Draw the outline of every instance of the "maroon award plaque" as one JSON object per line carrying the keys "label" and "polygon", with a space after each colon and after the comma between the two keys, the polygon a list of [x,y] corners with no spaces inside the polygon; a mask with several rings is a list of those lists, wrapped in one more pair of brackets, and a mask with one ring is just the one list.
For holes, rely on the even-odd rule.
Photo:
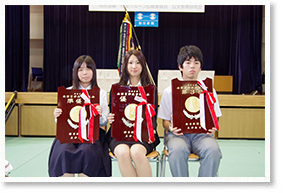
{"label": "maroon award plaque", "polygon": [[[71,89],[67,89],[63,86],[58,88],[58,93],[57,108],[62,108],[62,114],[57,118],[57,122],[56,137],[61,143],[94,143],[99,137],[99,115],[94,116],[92,113],[95,109],[93,104],[100,104],[99,97],[100,90],[97,86],[90,90]],[[80,120],[79,113],[81,110],[81,118]],[[81,128],[79,126],[81,122]]]}
{"label": "maroon award plaque", "polygon": [[[111,125],[111,134],[113,138],[117,141],[138,141],[134,139],[135,130],[136,110],[139,105],[141,106],[141,102],[136,100],[136,96],[141,97],[141,93],[139,89],[141,88],[145,91],[144,94],[148,104],[155,104],[155,86],[150,84],[145,87],[140,87],[120,86],[117,82],[117,84],[112,85],[111,98],[111,113],[115,114],[114,121]],[[141,116],[141,130],[140,137],[142,142],[148,142],[152,131],[153,133],[153,127],[148,129],[148,124],[149,122],[153,123],[154,119],[153,117],[149,120],[146,116],[146,105],[142,105]]]}
{"label": "maroon award plaque", "polygon": [[[172,97],[173,119],[173,127],[181,128],[183,133],[207,133],[210,128],[215,127],[215,122],[214,124],[213,118],[210,112],[209,105],[207,102],[208,96],[205,94],[203,94],[203,98],[201,103],[200,95],[205,90],[199,85],[198,81],[181,81],[176,78],[172,80]],[[206,78],[203,82],[206,84],[205,89],[212,94],[212,79]],[[201,122],[202,120],[205,124]]]}

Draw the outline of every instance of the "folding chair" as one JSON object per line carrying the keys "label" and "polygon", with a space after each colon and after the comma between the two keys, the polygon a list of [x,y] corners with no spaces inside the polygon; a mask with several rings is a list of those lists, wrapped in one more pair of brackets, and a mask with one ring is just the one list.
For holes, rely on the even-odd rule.
{"label": "folding chair", "polygon": [[[149,162],[154,162],[158,163],[156,165],[156,177],[160,177],[161,175],[161,157],[158,151],[154,150],[153,151],[146,155],[146,158],[147,156]],[[112,159],[112,161],[117,161],[117,158],[110,150],[109,154]]]}
{"label": "folding chair", "polygon": [[[164,130],[164,147],[162,153],[162,168],[161,177],[165,177],[165,167],[167,159],[169,155],[169,153],[167,149],[166,140],[166,130]],[[197,155],[193,153],[191,153],[188,158],[188,161],[199,161],[200,159],[201,158]]]}
{"label": "folding chair", "polygon": [[[156,165],[156,177],[160,177],[161,175],[161,157],[159,152],[155,150],[154,150],[145,156],[147,157],[147,158],[149,162],[154,162],[158,163]],[[112,161],[117,161],[117,157],[110,151],[109,152],[109,156],[111,157]]]}
{"label": "folding chair", "polygon": [[[42,90],[43,78],[43,72],[42,68],[36,68],[32,67],[31,70],[31,76],[29,86],[29,90],[31,90],[31,87],[33,92],[34,91],[37,90],[37,82],[41,82],[41,88]],[[32,81],[34,81],[34,85],[33,88],[32,88]]]}
{"label": "folding chair", "polygon": [[[165,177],[165,167],[166,163],[169,153],[167,149],[166,140],[166,131],[164,128],[164,145],[162,153],[162,159],[161,157],[162,163],[162,168],[161,177]],[[188,157],[188,161],[192,162],[196,162],[200,160],[200,157],[197,155],[193,153],[191,153]],[[215,139],[217,139],[218,135],[216,132],[214,135]],[[217,172],[217,176],[219,176],[219,172]]]}

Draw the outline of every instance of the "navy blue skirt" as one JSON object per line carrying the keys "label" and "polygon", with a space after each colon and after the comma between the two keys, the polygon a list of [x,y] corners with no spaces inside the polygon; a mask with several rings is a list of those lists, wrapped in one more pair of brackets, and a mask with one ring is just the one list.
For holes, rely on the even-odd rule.
{"label": "navy blue skirt", "polygon": [[90,177],[111,177],[111,159],[108,153],[108,143],[104,140],[105,133],[102,129],[100,132],[100,139],[93,144],[80,144],[60,143],[60,141],[56,139],[53,142],[49,157],[48,172],[50,177],[56,177],[61,176],[65,173],[83,173]]}

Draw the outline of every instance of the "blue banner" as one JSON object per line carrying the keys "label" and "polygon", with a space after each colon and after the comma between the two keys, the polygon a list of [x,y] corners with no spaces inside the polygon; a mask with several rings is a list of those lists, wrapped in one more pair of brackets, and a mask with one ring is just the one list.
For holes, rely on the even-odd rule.
{"label": "blue banner", "polygon": [[134,23],[135,27],[158,27],[158,22],[159,16],[158,12],[135,12],[135,19]]}

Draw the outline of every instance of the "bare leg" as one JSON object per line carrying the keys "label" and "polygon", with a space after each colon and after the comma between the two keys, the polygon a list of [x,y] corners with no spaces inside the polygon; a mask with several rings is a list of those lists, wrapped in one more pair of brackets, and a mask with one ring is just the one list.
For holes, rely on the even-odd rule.
{"label": "bare leg", "polygon": [[75,174],[69,173],[65,173],[60,177],[75,177]]}
{"label": "bare leg", "polygon": [[150,164],[146,156],[147,151],[145,147],[143,145],[139,144],[136,144],[131,146],[130,151],[131,157],[134,163],[136,170],[137,176],[140,177],[152,177],[152,172]]}
{"label": "bare leg", "polygon": [[123,177],[137,177],[137,175],[135,169],[132,164],[130,154],[130,150],[128,146],[129,145],[123,144],[118,144],[114,150],[114,153],[116,156],[118,160],[118,163],[120,171]]}

